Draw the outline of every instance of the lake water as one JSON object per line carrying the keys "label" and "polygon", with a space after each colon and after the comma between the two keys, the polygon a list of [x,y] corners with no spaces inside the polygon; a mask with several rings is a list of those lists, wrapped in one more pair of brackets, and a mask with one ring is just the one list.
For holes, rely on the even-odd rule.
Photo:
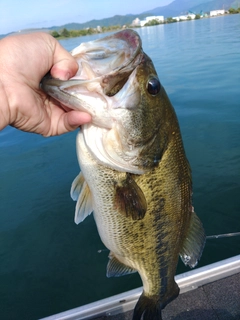
{"label": "lake water", "polygon": [[[106,278],[105,274],[108,252],[97,253],[104,248],[99,238],[92,215],[78,226],[73,223],[75,203],[71,199],[69,193],[71,183],[79,171],[75,149],[75,140],[76,132],[58,137],[46,138],[18,131],[9,127],[0,132],[0,198],[0,311],[2,319],[37,319],[141,286],[141,282],[137,274],[118,278]],[[148,27],[137,30],[142,38],[144,51],[152,58],[160,78],[176,110],[179,120],[186,152],[192,168],[193,174],[194,207],[202,221],[208,235],[240,231],[240,37],[240,14],[222,17]],[[208,240],[199,267],[240,253],[240,237]],[[79,44],[103,35],[90,36],[60,41],[69,51]],[[189,271],[180,261],[178,273]]]}

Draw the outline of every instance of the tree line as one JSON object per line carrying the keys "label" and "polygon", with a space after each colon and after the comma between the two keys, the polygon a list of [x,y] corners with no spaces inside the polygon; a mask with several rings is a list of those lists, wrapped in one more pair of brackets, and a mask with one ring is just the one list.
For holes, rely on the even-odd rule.
{"label": "tree line", "polygon": [[121,26],[119,25],[115,26],[104,27],[94,28],[89,28],[78,30],[69,30],[65,28],[59,31],[57,31],[55,30],[50,33],[53,37],[58,39],[61,38],[67,38],[83,36],[110,31],[118,30],[121,29]]}
{"label": "tree line", "polygon": [[235,14],[240,13],[240,6],[238,9],[231,8],[227,11],[231,14]]}
{"label": "tree line", "polygon": [[[82,36],[91,35],[93,34],[105,32],[119,30],[122,28],[119,24],[114,26],[110,26],[106,27],[104,26],[96,28],[89,28],[78,30],[69,30],[65,28],[61,29],[63,30],[57,31],[55,30],[50,33],[53,37],[58,39],[65,38],[77,37]],[[151,26],[166,23],[170,23],[177,22],[177,20],[170,17],[163,22],[159,22],[159,21],[154,19],[145,24],[144,26]],[[229,14],[235,14],[240,13],[240,8],[237,9],[231,8],[228,10]],[[195,17],[195,19],[200,19],[201,17],[198,13]],[[190,16],[188,20],[191,20]],[[125,26],[128,27],[130,26]]]}

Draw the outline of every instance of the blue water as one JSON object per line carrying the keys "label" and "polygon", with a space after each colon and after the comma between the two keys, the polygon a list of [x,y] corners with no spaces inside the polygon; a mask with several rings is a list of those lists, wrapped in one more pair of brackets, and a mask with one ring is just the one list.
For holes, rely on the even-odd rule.
{"label": "blue water", "polygon": [[[9,127],[0,132],[0,198],[0,313],[2,319],[36,319],[72,308],[140,286],[141,282],[137,274],[114,279],[105,278],[108,251],[97,252],[104,247],[100,241],[92,216],[78,226],[73,222],[75,204],[69,196],[70,184],[79,171],[75,149],[75,140],[76,132],[58,137],[45,138],[32,134],[24,133]],[[194,197],[194,206],[203,223],[208,235],[240,231],[240,66],[240,14],[222,17],[177,23],[144,28],[137,30],[141,35],[145,52],[152,58],[160,78],[177,112],[187,155],[193,171]],[[240,237],[208,240],[199,267],[240,253]],[[81,42],[92,40],[102,35],[62,40],[61,42],[69,51]],[[179,262],[178,274],[188,270]]]}

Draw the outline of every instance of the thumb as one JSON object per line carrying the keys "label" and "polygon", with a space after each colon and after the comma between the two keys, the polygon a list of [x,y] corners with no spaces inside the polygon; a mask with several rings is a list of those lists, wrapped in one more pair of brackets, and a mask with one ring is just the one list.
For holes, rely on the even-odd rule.
{"label": "thumb", "polygon": [[69,52],[68,52],[59,44],[57,40],[53,39],[57,42],[56,43],[55,49],[53,55],[53,65],[51,69],[51,74],[53,78],[57,78],[63,80],[67,80],[75,75],[78,69],[78,65],[76,61]]}

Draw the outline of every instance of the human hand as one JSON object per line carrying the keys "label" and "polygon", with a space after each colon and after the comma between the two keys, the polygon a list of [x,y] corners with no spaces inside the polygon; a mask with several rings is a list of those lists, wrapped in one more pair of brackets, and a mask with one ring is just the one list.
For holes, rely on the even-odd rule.
{"label": "human hand", "polygon": [[39,87],[40,82],[44,75],[50,70],[52,77],[67,80],[75,75],[78,69],[78,65],[74,59],[53,37],[46,33],[32,33],[30,34],[9,36],[0,40],[0,130],[6,126],[11,125],[21,130],[40,134],[44,136],[48,136],[59,135],[74,130],[82,124],[89,122],[92,117],[88,114],[83,112],[72,110],[64,106],[44,93]]}

